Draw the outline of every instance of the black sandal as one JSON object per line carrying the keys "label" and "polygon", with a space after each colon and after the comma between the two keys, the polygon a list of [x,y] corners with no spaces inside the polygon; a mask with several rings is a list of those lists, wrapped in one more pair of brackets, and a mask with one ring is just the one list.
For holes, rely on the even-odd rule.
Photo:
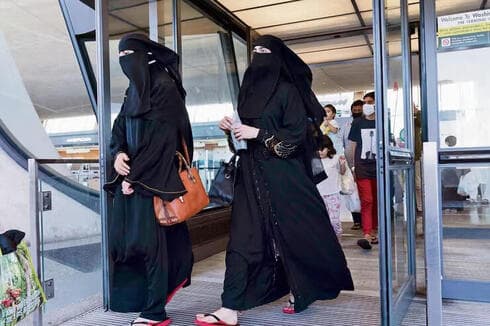
{"label": "black sandal", "polygon": [[357,241],[357,245],[361,247],[363,249],[368,250],[372,249],[372,247],[370,243],[367,239],[361,239]]}

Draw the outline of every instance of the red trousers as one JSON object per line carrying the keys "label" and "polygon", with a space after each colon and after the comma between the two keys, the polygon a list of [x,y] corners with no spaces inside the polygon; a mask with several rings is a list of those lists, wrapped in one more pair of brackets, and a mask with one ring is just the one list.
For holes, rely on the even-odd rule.
{"label": "red trousers", "polygon": [[377,180],[375,179],[358,178],[356,181],[358,189],[360,199],[361,203],[361,215],[363,234],[371,234],[373,230],[377,230],[378,226],[377,201]]}

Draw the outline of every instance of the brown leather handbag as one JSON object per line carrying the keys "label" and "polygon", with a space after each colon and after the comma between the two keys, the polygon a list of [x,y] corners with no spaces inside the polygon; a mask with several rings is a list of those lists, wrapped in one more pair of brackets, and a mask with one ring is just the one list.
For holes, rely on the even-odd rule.
{"label": "brown leather handbag", "polygon": [[209,204],[209,198],[202,183],[198,170],[194,167],[190,167],[189,160],[190,162],[188,151],[184,141],[183,142],[183,146],[185,157],[179,152],[175,152],[179,160],[179,176],[187,192],[187,193],[169,202],[164,200],[155,195],[153,199],[155,215],[159,223],[163,226],[169,226],[183,222],[200,212],[205,207]]}

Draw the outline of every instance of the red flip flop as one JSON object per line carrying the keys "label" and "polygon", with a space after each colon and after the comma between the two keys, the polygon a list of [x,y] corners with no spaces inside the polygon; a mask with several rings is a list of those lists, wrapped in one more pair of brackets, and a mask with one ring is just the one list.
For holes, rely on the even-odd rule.
{"label": "red flip flop", "polygon": [[135,325],[150,326],[169,326],[171,323],[172,322],[171,319],[166,319],[165,321],[159,322],[154,322],[156,323],[150,322],[143,322],[145,321],[137,322],[131,322],[131,326]]}
{"label": "red flip flop", "polygon": [[213,317],[218,322],[214,323],[210,323],[202,321],[199,321],[196,317],[195,322],[195,324],[198,326],[211,326],[215,325],[224,326],[239,326],[239,323],[232,325],[234,324],[230,324],[226,323],[216,316],[217,315],[211,314],[204,314],[204,317]]}
{"label": "red flip flop", "polygon": [[188,280],[187,278],[180,284],[167,296],[166,303],[167,304],[171,301],[177,292],[179,291],[187,284]]}

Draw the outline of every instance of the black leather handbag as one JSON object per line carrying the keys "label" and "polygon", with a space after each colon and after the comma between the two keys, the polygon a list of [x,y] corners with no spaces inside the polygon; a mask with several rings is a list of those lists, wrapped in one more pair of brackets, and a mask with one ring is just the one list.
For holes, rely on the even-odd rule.
{"label": "black leather handbag", "polygon": [[236,155],[233,155],[228,162],[222,162],[220,167],[211,185],[208,195],[211,203],[221,206],[228,206],[232,204],[234,193],[234,185],[236,173]]}

